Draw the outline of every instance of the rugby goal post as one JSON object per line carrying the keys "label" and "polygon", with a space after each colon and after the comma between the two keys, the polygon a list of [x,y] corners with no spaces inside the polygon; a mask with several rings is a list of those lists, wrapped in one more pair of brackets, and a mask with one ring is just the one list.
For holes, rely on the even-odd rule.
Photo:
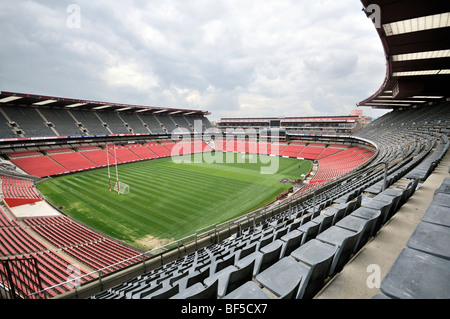
{"label": "rugby goal post", "polygon": [[110,156],[108,143],[106,143],[105,146],[106,154],[107,158],[108,178],[109,188],[110,192],[112,189],[118,193],[119,194],[126,194],[130,193],[130,186],[124,182],[120,182],[117,161],[116,146],[117,145],[113,144],[114,158],[115,162],[116,178],[116,182],[113,188],[111,186],[111,178],[110,167],[109,156]]}
{"label": "rugby goal post", "polygon": [[127,184],[123,182],[118,181],[115,183],[114,190],[118,192],[118,194],[129,194],[130,192],[130,186]]}

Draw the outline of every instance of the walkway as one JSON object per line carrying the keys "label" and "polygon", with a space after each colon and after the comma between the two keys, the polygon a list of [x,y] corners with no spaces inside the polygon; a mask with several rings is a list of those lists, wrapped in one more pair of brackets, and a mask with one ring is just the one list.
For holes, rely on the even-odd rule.
{"label": "walkway", "polygon": [[[447,152],[443,159],[426,181],[422,183],[419,183],[419,187],[413,195],[380,230],[377,235],[370,240],[349,262],[342,271],[330,280],[324,288],[316,295],[315,299],[369,299],[377,294],[381,294],[380,288],[372,287],[376,282],[377,270],[380,275],[379,280],[381,282],[402,249],[406,247],[406,243],[418,224],[433,198],[434,192],[441,184],[445,178],[450,176],[450,152]],[[402,183],[402,179],[397,182]],[[390,188],[395,187],[395,184]]]}

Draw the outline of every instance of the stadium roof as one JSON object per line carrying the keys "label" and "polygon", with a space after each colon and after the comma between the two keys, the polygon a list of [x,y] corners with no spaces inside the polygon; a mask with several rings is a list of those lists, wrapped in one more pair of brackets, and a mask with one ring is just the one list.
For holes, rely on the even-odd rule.
{"label": "stadium roof", "polygon": [[422,105],[450,97],[450,1],[446,0],[361,0],[366,14],[374,23],[382,43],[386,59],[386,77],[379,90],[368,98],[358,103],[357,106],[366,106],[374,108],[394,109],[416,105]]}
{"label": "stadium roof", "polygon": [[84,100],[57,97],[37,95],[0,91],[0,106],[5,103],[12,104],[18,106],[45,107],[85,110],[106,110],[114,112],[129,112],[150,114],[171,115],[208,115],[211,113],[207,111],[172,108],[134,105]]}

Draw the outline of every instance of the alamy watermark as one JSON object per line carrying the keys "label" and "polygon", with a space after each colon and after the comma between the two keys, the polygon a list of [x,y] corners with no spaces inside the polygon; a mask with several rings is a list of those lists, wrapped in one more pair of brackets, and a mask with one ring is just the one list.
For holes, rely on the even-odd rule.
{"label": "alamy watermark", "polygon": [[379,5],[375,4],[370,4],[364,9],[363,10],[369,19],[371,19],[375,25],[376,28],[381,28],[381,9]]}
{"label": "alamy watermark", "polygon": [[81,7],[77,4],[69,4],[66,9],[66,13],[68,13],[68,15],[66,21],[66,26],[70,29],[77,29],[81,28]]}
{"label": "alamy watermark", "polygon": [[81,283],[81,279],[80,281],[81,275],[81,270],[79,266],[74,264],[72,264],[67,267],[67,272],[70,274],[67,279],[67,286],[72,289],[80,287]]}
{"label": "alamy watermark", "polygon": [[369,289],[378,288],[376,289],[380,288],[381,280],[381,267],[377,264],[370,264],[365,271],[371,274],[367,277],[366,284]]}

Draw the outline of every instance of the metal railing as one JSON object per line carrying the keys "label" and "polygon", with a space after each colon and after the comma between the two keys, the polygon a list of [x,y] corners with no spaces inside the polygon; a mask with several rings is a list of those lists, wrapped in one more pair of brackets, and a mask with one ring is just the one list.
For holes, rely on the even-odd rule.
{"label": "metal railing", "polygon": [[[150,250],[137,256],[132,257],[80,276],[68,279],[68,280],[29,295],[28,298],[37,298],[34,296],[43,296],[48,299],[51,295],[50,291],[55,291],[58,286],[74,287],[72,293],[77,294],[76,290],[86,284],[94,281],[98,281],[99,285],[102,286],[107,276],[114,275],[141,264],[142,274],[152,269],[145,264],[150,261],[160,261],[152,268],[156,268],[181,257],[191,251],[196,251],[206,245],[211,245],[231,236],[234,233],[239,233],[241,230],[256,224],[256,220],[262,220],[267,219],[267,216],[272,216],[275,211],[277,211],[278,207],[269,210],[265,207],[219,224],[215,224],[199,229],[193,234],[156,248]],[[95,277],[95,279],[86,280],[84,279]],[[80,285],[81,281],[85,284]]]}

